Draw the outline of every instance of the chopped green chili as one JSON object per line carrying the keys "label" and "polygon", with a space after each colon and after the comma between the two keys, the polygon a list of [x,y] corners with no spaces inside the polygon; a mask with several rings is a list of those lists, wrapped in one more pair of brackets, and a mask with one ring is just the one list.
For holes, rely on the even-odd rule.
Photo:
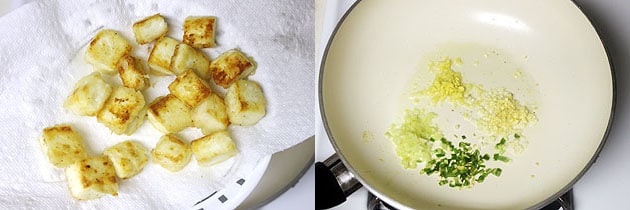
{"label": "chopped green chili", "polygon": [[[488,154],[482,154],[478,149],[474,149],[469,142],[459,142],[456,147],[452,142],[442,138],[439,142],[443,145],[433,150],[434,156],[432,160],[427,162],[421,173],[429,175],[436,173],[439,175],[440,179],[438,183],[440,186],[445,185],[455,188],[471,187],[476,183],[480,183],[484,181],[488,175],[500,176],[502,170],[498,168],[486,168],[485,162],[490,160],[491,156]],[[495,161],[498,156],[495,153]],[[500,156],[502,158],[507,158],[506,156]]]}
{"label": "chopped green chili", "polygon": [[501,155],[497,153],[493,155],[493,160],[498,161],[506,162],[506,163],[511,161],[511,159],[509,157]]}
{"label": "chopped green chili", "polygon": [[499,154],[503,154],[505,153],[505,149],[506,139],[504,138],[502,138],[499,143],[496,144],[495,147],[496,150],[499,151]]}

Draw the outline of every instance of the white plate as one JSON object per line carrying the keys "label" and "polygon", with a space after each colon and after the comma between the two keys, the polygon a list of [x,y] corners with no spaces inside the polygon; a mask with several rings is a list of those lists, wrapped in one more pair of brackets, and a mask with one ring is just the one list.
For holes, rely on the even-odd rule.
{"label": "white plate", "polygon": [[272,156],[269,155],[259,161],[257,165],[248,177],[236,179],[234,182],[227,184],[225,188],[214,192],[193,206],[193,209],[236,209],[252,192],[261,180],[270,162]]}
{"label": "white plate", "polygon": [[[539,205],[567,190],[588,167],[601,147],[609,125],[614,102],[614,91],[611,67],[604,47],[597,33],[587,18],[572,1],[507,1],[503,0],[481,1],[452,0],[444,1],[365,1],[358,2],[340,25],[329,46],[320,77],[320,101],[328,134],[338,152],[345,158],[344,162],[365,186],[389,203],[401,208],[438,208],[519,209]],[[462,58],[467,65],[473,65],[477,59],[491,71],[465,72],[465,77],[488,86],[506,86],[525,102],[536,105],[539,122],[524,131],[530,144],[523,154],[513,159],[512,163],[504,167],[500,178],[490,177],[470,190],[458,190],[438,186],[435,179],[418,174],[418,170],[404,170],[400,165],[392,143],[382,135],[392,122],[396,122],[407,105],[403,95],[408,89],[410,81],[429,60],[444,55]],[[498,70],[514,71],[517,67],[531,81],[519,83],[509,78],[510,74]]]}

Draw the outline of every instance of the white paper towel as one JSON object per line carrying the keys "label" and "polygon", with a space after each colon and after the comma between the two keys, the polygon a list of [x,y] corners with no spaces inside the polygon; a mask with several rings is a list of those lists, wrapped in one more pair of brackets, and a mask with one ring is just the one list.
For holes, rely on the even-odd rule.
{"label": "white paper towel", "polygon": [[[261,157],[286,149],[313,135],[314,101],[312,96],[314,85],[313,1],[276,1],[178,1],[121,0],[115,1],[53,0],[32,2],[0,18],[0,107],[0,134],[3,141],[0,147],[0,208],[56,208],[175,209],[190,208],[194,204],[236,177],[247,177]],[[181,40],[183,20],[188,16],[212,15],[217,17],[217,48],[203,49],[212,59],[228,49],[239,48],[257,61],[258,69],[250,79],[260,84],[267,100],[267,114],[256,126],[247,127],[230,125],[230,130],[240,152],[235,158],[215,166],[204,168],[198,166],[194,160],[183,170],[177,173],[171,173],[150,162],[139,175],[127,180],[120,180],[119,197],[108,196],[90,201],[77,201],[71,198],[62,170],[52,168],[42,153],[37,139],[43,128],[61,123],[71,123],[82,135],[90,155],[99,155],[106,148],[124,140],[136,140],[151,150],[162,134],[146,121],[133,136],[121,136],[113,134],[93,117],[76,116],[63,109],[62,104],[78,79],[94,71],[83,59],[85,46],[100,29],[114,29],[135,45],[133,55],[146,59],[152,45],[136,46],[131,29],[133,22],[159,12],[166,17],[170,30],[168,36]],[[168,92],[167,87],[174,77],[152,77],[151,82],[154,86],[144,94],[148,102]],[[203,136],[198,129],[189,128],[179,134],[188,141]],[[115,75],[107,79],[116,84],[121,84]],[[214,90],[225,93],[221,88],[215,86]]]}

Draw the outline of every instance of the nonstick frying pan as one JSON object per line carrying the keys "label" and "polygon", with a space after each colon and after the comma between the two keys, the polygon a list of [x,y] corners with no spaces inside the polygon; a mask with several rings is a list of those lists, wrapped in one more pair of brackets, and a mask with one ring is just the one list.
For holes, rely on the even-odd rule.
{"label": "nonstick frying pan", "polygon": [[[386,1],[364,0],[356,3],[344,17],[329,42],[322,63],[319,78],[320,107],[325,129],[341,161],[348,169],[351,175],[378,197],[397,208],[430,209],[515,209],[538,208],[552,201],[571,188],[593,163],[605,141],[613,116],[615,97],[613,70],[603,43],[596,30],[587,17],[574,2],[567,0],[544,1],[495,0],[481,1],[453,0],[434,1],[428,0],[409,1],[401,0]],[[461,57],[467,65],[486,64],[484,70],[464,72],[465,77],[489,87],[504,87],[513,91],[523,101],[535,107],[538,122],[522,131],[528,142],[526,149],[503,167],[503,175],[490,178],[470,189],[455,189],[437,185],[437,178],[419,174],[418,170],[404,169],[394,151],[394,144],[383,135],[392,122],[399,122],[402,111],[411,106],[407,96],[412,78],[431,77],[421,70],[428,60],[444,56]],[[511,79],[505,71],[518,71],[525,79]],[[446,133],[455,132],[452,125],[440,127]],[[450,124],[448,114],[444,114],[446,124]],[[469,127],[467,132],[475,132],[475,127]]]}

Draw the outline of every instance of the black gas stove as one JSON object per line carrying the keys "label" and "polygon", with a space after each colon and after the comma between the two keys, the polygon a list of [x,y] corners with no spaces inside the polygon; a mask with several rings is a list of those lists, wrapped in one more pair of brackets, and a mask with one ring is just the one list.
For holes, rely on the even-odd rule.
{"label": "black gas stove", "polygon": [[[560,209],[567,210],[574,210],[573,198],[573,194],[571,189],[555,201],[540,209],[541,210],[556,210]],[[369,210],[394,210],[396,209],[368,191],[367,208]]]}

